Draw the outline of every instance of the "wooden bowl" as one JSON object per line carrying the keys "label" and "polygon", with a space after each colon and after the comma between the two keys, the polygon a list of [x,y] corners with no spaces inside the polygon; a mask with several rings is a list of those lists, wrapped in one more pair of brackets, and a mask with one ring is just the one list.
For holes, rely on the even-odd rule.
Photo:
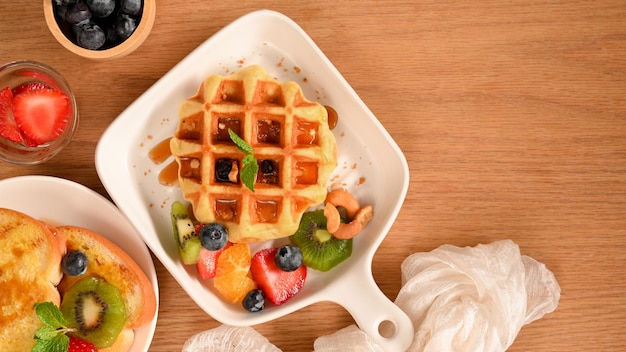
{"label": "wooden bowl", "polygon": [[46,23],[52,34],[61,45],[70,51],[78,55],[89,59],[98,60],[106,60],[119,58],[129,54],[138,48],[145,40],[148,36],[151,30],[155,20],[156,8],[156,0],[144,0],[142,17],[137,27],[131,36],[121,43],[111,48],[100,50],[92,50],[81,47],[73,42],[65,35],[57,21],[54,11],[53,0],[43,0],[43,4]]}

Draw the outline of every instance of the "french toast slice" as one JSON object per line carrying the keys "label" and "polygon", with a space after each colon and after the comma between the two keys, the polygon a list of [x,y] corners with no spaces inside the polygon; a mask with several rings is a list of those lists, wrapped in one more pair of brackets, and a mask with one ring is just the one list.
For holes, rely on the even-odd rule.
{"label": "french toast slice", "polygon": [[137,264],[126,252],[104,236],[85,228],[74,226],[57,226],[57,232],[65,237],[66,241],[67,251],[80,250],[85,254],[88,260],[87,270],[83,275],[77,276],[64,275],[57,287],[62,296],[77,282],[87,276],[93,276],[101,278],[118,288],[123,298],[127,313],[124,329],[132,329],[140,327],[151,321],[155,315],[157,306],[156,297],[152,284],[141,268]]}
{"label": "french toast slice", "polygon": [[0,208],[0,346],[8,346],[17,351],[30,351],[35,344],[34,335],[36,330],[42,325],[34,310],[34,304],[38,302],[50,301],[58,306],[60,302],[60,296],[55,286],[61,278],[62,274],[60,263],[65,251],[65,240],[62,235],[54,232],[54,227],[15,210]]}

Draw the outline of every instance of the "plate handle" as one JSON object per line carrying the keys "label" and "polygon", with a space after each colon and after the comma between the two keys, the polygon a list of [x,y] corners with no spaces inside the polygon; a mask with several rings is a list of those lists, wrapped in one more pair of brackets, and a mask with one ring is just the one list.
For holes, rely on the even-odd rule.
{"label": "plate handle", "polygon": [[344,275],[334,288],[334,301],[343,307],[350,313],[361,330],[365,332],[379,347],[388,352],[397,352],[406,351],[410,346],[414,337],[414,329],[412,321],[405,313],[382,292],[369,272],[364,272],[359,275]]}

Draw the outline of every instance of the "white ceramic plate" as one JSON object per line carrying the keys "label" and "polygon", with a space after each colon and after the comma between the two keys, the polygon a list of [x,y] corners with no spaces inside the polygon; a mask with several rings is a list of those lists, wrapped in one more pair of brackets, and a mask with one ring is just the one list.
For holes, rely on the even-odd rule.
{"label": "white ceramic plate", "polygon": [[[84,227],[101,234],[115,243],[129,254],[143,270],[152,282],[158,302],[158,286],[156,273],[150,253],[132,225],[120,211],[108,200],[92,190],[80,184],[64,179],[46,176],[23,176],[0,180],[0,207],[16,210],[35,218],[48,222],[53,225],[72,225]],[[157,314],[148,325],[135,330],[135,340],[129,352],[147,352],[152,340],[156,326]]]}
{"label": "white ceramic plate", "polygon": [[[389,230],[405,198],[409,179],[407,163],[401,151],[383,127],[327,58],[299,26],[282,14],[262,9],[244,16],[227,26],[203,43],[159,80],[123,112],[110,126],[99,141],[96,152],[96,169],[102,181],[112,198],[133,223],[149,247],[200,308],[222,323],[233,325],[255,325],[286,315],[308,305],[322,301],[333,301],[343,306],[352,314],[359,326],[380,344],[393,351],[404,350],[412,340],[413,331],[410,319],[379,290],[371,275],[371,264],[374,253]],[[281,81],[293,80],[299,83],[308,98],[332,107],[338,112],[339,122],[333,131],[338,142],[338,166],[331,178],[332,182],[341,182],[364,204],[373,204],[375,211],[374,218],[363,233],[355,239],[352,257],[326,274],[310,270],[305,286],[299,294],[282,306],[267,308],[260,312],[252,314],[222,300],[210,284],[199,279],[194,266],[184,266],[179,258],[173,237],[169,212],[172,201],[183,199],[179,188],[162,186],[158,180],[159,173],[171,160],[157,166],[149,159],[149,152],[160,142],[172,136],[176,128],[178,107],[183,100],[195,93],[200,83],[211,74],[228,74],[250,64],[260,64]],[[396,327],[395,335],[383,337],[377,330],[382,321],[391,321]]]}

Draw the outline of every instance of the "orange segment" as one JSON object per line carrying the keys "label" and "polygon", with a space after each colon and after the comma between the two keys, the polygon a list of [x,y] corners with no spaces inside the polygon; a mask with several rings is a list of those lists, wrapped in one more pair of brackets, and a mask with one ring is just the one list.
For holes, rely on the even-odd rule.
{"label": "orange segment", "polygon": [[246,294],[257,287],[255,282],[247,275],[242,275],[238,273],[228,275],[214,278],[214,286],[222,295],[229,302],[237,304],[241,303]]}
{"label": "orange segment", "polygon": [[213,281],[215,288],[223,295],[225,299],[233,303],[240,303],[249,291],[256,288],[256,283],[252,280],[250,272],[251,256],[250,250],[248,245],[244,243],[237,243],[228,248],[218,257],[215,277]]}

